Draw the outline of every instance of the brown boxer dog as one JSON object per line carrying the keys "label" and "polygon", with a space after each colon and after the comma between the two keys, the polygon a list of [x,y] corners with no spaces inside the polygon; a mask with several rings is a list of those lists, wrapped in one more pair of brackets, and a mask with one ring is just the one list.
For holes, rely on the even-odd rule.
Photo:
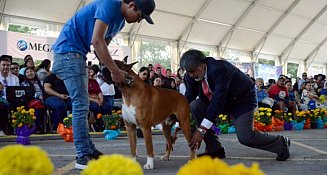
{"label": "brown boxer dog", "polygon": [[[130,146],[131,156],[136,160],[136,147],[137,143],[136,136],[136,125],[138,125],[143,132],[147,153],[147,161],[143,168],[146,169],[154,169],[154,158],[151,127],[158,124],[162,123],[163,127],[163,132],[166,139],[166,150],[165,155],[160,159],[164,160],[168,160],[173,147],[172,146],[171,128],[176,119],[179,121],[180,127],[189,144],[191,140],[191,133],[189,120],[190,118],[190,109],[187,100],[183,95],[176,91],[152,86],[145,83],[138,76],[131,68],[136,62],[131,64],[127,64],[121,61],[115,60],[116,65],[122,70],[126,71],[130,75],[127,75],[131,78],[127,78],[127,83],[119,86],[120,92],[121,90],[123,100],[122,109],[122,117],[125,123]],[[195,151],[190,149],[191,152],[190,159],[195,158]]]}

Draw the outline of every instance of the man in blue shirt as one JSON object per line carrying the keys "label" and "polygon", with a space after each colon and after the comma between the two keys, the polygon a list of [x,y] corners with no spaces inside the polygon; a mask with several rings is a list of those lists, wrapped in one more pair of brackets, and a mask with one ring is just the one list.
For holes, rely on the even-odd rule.
{"label": "man in blue shirt", "polygon": [[90,138],[87,122],[87,117],[89,109],[88,88],[87,83],[86,62],[86,55],[90,50],[92,44],[99,59],[111,72],[113,81],[119,84],[125,81],[126,72],[120,70],[114,62],[109,53],[107,46],[115,35],[124,27],[125,22],[130,23],[140,22],[144,18],[149,24],[154,24],[150,16],[155,8],[155,0],[95,0],[78,11],[64,26],[57,41],[53,46],[54,56],[53,72],[63,80],[68,91],[72,102],[73,124],[74,141],[77,153],[77,158],[75,168],[80,169],[85,169],[87,164],[90,159],[96,159],[103,154],[96,149]]}

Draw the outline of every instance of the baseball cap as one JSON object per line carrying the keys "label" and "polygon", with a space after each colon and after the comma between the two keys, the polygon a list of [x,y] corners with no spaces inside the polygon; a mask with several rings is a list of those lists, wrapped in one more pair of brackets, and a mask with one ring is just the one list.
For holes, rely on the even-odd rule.
{"label": "baseball cap", "polygon": [[134,0],[138,8],[139,8],[142,13],[142,17],[150,24],[154,24],[154,23],[151,17],[150,18],[151,13],[155,10],[155,4],[154,0]]}

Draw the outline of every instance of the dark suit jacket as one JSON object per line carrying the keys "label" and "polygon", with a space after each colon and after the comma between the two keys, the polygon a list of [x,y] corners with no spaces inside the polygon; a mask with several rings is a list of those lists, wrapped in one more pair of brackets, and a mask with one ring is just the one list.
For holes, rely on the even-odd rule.
{"label": "dark suit jacket", "polygon": [[230,63],[226,61],[220,60],[216,60],[211,57],[207,57],[207,80],[210,88],[213,92],[212,100],[210,102],[208,99],[203,93],[201,81],[198,82],[191,78],[188,73],[185,77],[186,81],[186,91],[185,95],[190,103],[192,101],[198,96],[203,101],[209,105],[206,113],[204,117],[214,123],[216,117],[220,114],[224,114],[228,113],[236,117],[241,115],[254,109],[257,105],[257,101],[256,94],[254,86],[254,82],[248,76],[242,72],[236,67]]}

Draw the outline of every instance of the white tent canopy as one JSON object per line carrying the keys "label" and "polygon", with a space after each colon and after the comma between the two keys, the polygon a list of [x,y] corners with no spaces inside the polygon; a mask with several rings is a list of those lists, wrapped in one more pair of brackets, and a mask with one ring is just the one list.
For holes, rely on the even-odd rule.
{"label": "white tent canopy", "polygon": [[[130,38],[134,38],[136,33],[138,38],[145,38],[159,40],[176,42],[176,48],[179,53],[184,49],[184,43],[186,40],[187,45],[198,45],[213,50],[217,56],[222,56],[225,48],[238,50],[248,52],[252,61],[257,61],[257,59],[266,55],[276,58],[279,65],[283,65],[284,62],[291,61],[296,61],[307,67],[312,63],[325,67],[323,72],[327,73],[327,0],[155,0],[156,4],[156,9],[152,16],[156,25],[150,25],[145,22],[138,24],[129,24],[122,30],[122,34]],[[49,34],[57,35],[62,25],[80,8],[90,2],[89,0],[0,0],[0,12],[1,18],[0,29],[6,27],[8,23],[20,23],[20,21],[31,21],[31,25],[47,25],[49,30]]]}

